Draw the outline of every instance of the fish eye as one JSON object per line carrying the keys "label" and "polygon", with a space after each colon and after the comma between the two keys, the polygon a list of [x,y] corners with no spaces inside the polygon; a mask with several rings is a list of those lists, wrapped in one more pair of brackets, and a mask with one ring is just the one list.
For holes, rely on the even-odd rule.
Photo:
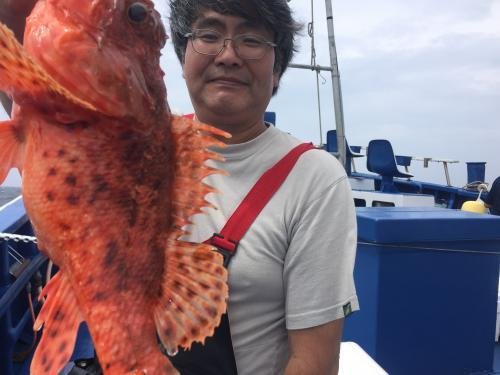
{"label": "fish eye", "polygon": [[131,21],[136,23],[140,23],[144,21],[147,17],[149,13],[148,9],[147,8],[144,4],[139,2],[134,2],[136,3],[131,4],[129,8],[128,9],[128,16]]}

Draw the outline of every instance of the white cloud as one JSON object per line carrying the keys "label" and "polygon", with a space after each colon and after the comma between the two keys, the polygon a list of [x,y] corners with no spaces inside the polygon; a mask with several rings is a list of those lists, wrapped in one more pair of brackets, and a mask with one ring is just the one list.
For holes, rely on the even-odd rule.
{"label": "white cloud", "polygon": [[[500,69],[498,65],[500,58],[500,0],[420,0],[415,2],[396,0],[335,0],[333,4],[335,30],[344,98],[344,112],[347,134],[351,144],[366,145],[372,138],[386,138],[392,141],[399,154],[425,155],[470,161],[487,160],[487,180],[500,174],[500,160],[497,156],[497,146],[500,141]],[[277,111],[278,127],[303,139],[319,142],[318,117],[316,98],[315,76],[311,71],[290,70],[285,74],[279,94],[271,100],[270,109]],[[169,40],[162,59],[170,106],[177,112],[190,112],[192,108],[179,65]],[[323,0],[314,0],[316,11],[316,46],[319,65],[329,65],[329,54]],[[323,133],[334,127],[331,84],[320,85],[321,92]],[[293,0],[290,4],[304,23],[310,19],[310,0]],[[298,64],[310,62],[309,37],[301,39],[301,52],[295,60]],[[452,179],[458,183],[464,182],[465,164],[453,166]],[[442,181],[442,169],[435,168],[417,176]],[[155,0],[165,22],[168,14],[166,0]],[[323,76],[329,79],[329,74],[324,71]]]}
{"label": "white cloud", "polygon": [[496,0],[491,3],[490,11],[483,18],[474,20],[465,20],[454,25],[450,26],[450,31],[460,34],[476,34],[484,36],[491,37],[500,38],[500,0]]}
{"label": "white cloud", "polygon": [[500,38],[500,1],[442,1],[438,3],[433,1],[403,2],[396,0],[386,0],[374,2],[361,1],[339,3],[338,21],[336,27],[341,38],[346,38],[349,44],[349,48],[353,48],[352,43],[356,45],[360,54],[364,54],[368,51],[410,53],[424,49],[445,47],[444,39],[454,36],[459,36],[465,38]]}

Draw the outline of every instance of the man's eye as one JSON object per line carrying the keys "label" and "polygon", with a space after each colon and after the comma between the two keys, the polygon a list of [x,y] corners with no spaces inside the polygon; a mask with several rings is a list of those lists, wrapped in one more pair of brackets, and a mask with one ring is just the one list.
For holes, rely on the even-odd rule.
{"label": "man's eye", "polygon": [[259,39],[253,36],[243,36],[240,42],[247,47],[251,47],[256,48],[262,46],[263,42]]}
{"label": "man's eye", "polygon": [[199,39],[204,42],[209,43],[215,43],[219,41],[220,40],[220,36],[218,34],[214,33],[207,32],[203,32],[196,35],[198,39]]}

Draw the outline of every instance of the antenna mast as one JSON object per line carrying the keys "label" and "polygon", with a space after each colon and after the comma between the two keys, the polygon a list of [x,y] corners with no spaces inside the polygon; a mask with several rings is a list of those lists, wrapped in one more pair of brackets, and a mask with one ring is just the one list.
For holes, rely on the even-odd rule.
{"label": "antenna mast", "polygon": [[331,71],[333,93],[335,120],[335,126],[337,135],[338,155],[338,159],[345,168],[346,166],[346,145],[345,134],[342,97],[336,47],[334,35],[333,16],[331,0],[325,0],[326,17],[329,41],[330,61],[330,66],[326,67],[317,65],[313,59],[313,65],[295,64],[288,65],[293,68],[315,70],[316,72],[323,71]]}
{"label": "antenna mast", "polygon": [[333,13],[331,0],[325,0],[327,23],[329,42],[332,81],[334,105],[336,130],[337,130],[337,141],[339,156],[339,160],[344,167],[346,163],[346,145],[344,125],[344,121],[342,97],[340,78],[337,56],[336,45],[334,36]]}

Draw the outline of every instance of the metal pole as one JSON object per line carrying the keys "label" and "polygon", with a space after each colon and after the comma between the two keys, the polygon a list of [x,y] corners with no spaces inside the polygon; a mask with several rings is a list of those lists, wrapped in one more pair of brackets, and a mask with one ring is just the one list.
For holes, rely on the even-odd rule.
{"label": "metal pole", "polygon": [[304,69],[308,69],[318,71],[332,71],[332,69],[333,68],[324,66],[316,65],[296,64],[289,64],[288,67],[293,68]]}
{"label": "metal pole", "polygon": [[340,78],[334,34],[333,15],[331,0],[325,0],[327,22],[329,41],[330,56],[332,71],[332,79],[333,93],[335,117],[335,121],[337,133],[337,140],[339,160],[345,168],[346,166],[346,146],[344,126],[344,122],[342,98]]}
{"label": "metal pole", "polygon": [[447,186],[451,186],[451,182],[448,169],[447,162],[445,161],[443,161],[444,171],[445,169],[445,174],[447,185]]}

